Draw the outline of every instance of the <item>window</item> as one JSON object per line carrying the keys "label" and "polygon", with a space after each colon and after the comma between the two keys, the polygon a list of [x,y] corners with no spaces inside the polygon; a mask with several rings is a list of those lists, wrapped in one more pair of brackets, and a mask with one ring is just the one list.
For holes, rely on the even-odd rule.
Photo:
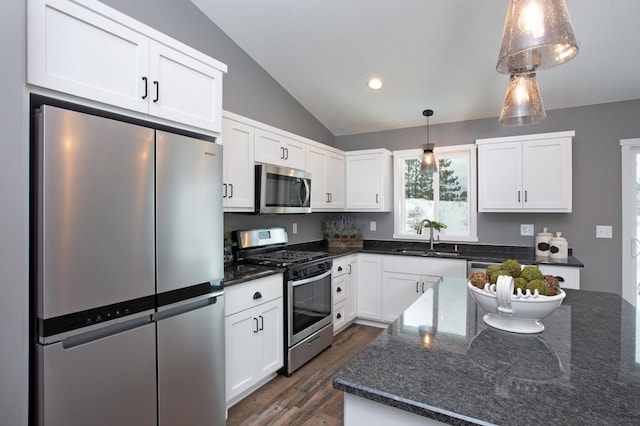
{"label": "window", "polygon": [[436,147],[434,153],[439,165],[439,174],[420,174],[421,149],[394,151],[394,218],[394,238],[411,239],[429,239],[428,229],[419,236],[417,229],[423,219],[433,220],[445,224],[447,227],[438,232],[434,229],[434,235],[439,235],[440,241],[477,241],[476,220],[477,202],[476,187],[476,144]]}

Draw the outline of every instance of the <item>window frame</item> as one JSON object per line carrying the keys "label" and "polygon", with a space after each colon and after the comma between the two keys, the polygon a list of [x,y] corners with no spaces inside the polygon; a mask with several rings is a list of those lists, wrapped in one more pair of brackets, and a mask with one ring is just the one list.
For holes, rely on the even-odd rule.
{"label": "window frame", "polygon": [[[469,162],[467,189],[467,195],[469,206],[469,235],[453,234],[447,235],[446,228],[441,231],[434,230],[434,237],[438,236],[442,242],[478,242],[477,228],[477,147],[474,143],[439,147],[434,148],[434,154],[438,165],[441,159],[453,154],[468,156]],[[393,239],[399,239],[425,241],[429,241],[429,233],[417,234],[411,234],[401,233],[404,229],[405,208],[404,161],[408,159],[420,158],[424,152],[421,148],[398,150],[393,152],[394,222]],[[434,200],[436,204],[434,211],[438,212],[439,200]]]}

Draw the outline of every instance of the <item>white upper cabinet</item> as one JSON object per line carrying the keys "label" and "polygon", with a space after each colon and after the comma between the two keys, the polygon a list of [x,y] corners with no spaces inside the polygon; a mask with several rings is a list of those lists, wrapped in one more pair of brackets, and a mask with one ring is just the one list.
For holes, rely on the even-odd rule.
{"label": "white upper cabinet", "polygon": [[255,185],[254,178],[255,174],[254,159],[254,127],[223,116],[222,123],[223,165],[223,206],[225,212],[254,212],[254,190]]}
{"label": "white upper cabinet", "polygon": [[136,21],[94,0],[28,0],[28,79],[29,84],[105,105],[137,112],[151,118],[155,117],[179,124],[219,133],[221,128],[222,76],[227,66]]}
{"label": "white upper cabinet", "polygon": [[255,161],[261,163],[265,163],[302,170],[305,170],[306,162],[306,146],[304,142],[295,140],[286,136],[278,134],[261,129],[256,129],[255,140]]}
{"label": "white upper cabinet", "polygon": [[374,149],[370,150],[345,152],[346,164],[346,210],[351,211],[391,211],[392,207],[392,157],[391,152],[385,149]]}
{"label": "white upper cabinet", "polygon": [[340,151],[327,149],[317,146],[310,145],[307,147],[306,170],[312,174],[311,206],[313,210],[326,211],[333,211],[345,209],[345,155]]}
{"label": "white upper cabinet", "polygon": [[572,212],[572,138],[576,133],[572,131],[564,132],[476,140],[478,147],[478,166],[479,212]]}

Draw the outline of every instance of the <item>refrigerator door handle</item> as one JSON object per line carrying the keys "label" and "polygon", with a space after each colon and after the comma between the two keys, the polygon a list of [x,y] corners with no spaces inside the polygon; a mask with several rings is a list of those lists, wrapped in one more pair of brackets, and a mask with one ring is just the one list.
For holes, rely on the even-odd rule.
{"label": "refrigerator door handle", "polygon": [[65,349],[70,349],[82,345],[117,334],[121,333],[150,324],[152,315],[147,314],[143,316],[110,325],[90,331],[68,337],[62,340],[62,347]]}
{"label": "refrigerator door handle", "polygon": [[170,307],[161,311],[154,313],[151,317],[154,322],[162,321],[162,320],[188,312],[196,310],[217,303],[218,297],[223,295],[224,291],[218,291],[216,292],[186,300],[182,302],[177,302]]}

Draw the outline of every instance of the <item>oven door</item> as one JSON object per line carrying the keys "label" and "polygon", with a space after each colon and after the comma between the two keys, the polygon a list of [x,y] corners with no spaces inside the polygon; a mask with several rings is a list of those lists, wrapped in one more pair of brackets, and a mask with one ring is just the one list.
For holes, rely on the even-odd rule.
{"label": "oven door", "polygon": [[317,275],[298,280],[289,280],[288,285],[288,346],[290,347],[331,323],[333,318],[332,309],[332,293],[331,270],[329,270]]}

